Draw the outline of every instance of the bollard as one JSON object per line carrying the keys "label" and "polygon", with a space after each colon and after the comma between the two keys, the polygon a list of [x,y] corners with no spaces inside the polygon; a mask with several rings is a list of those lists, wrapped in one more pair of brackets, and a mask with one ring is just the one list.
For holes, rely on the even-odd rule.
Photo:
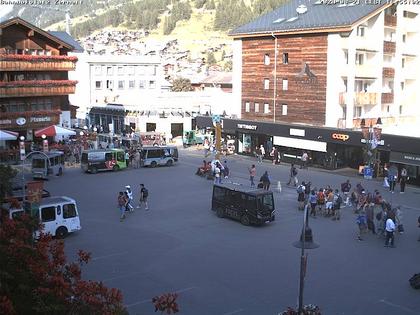
{"label": "bollard", "polygon": [[282,191],[281,183],[279,180],[277,183],[277,190],[280,194]]}

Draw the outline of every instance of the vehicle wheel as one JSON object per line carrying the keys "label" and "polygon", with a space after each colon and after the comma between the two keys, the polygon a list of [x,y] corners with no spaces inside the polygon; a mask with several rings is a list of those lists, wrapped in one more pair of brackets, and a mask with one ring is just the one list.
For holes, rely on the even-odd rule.
{"label": "vehicle wheel", "polygon": [[118,165],[114,165],[113,167],[113,171],[118,171],[119,170],[119,166]]}
{"label": "vehicle wheel", "polygon": [[61,239],[66,237],[68,233],[68,232],[67,228],[62,226],[63,227],[59,227],[56,231],[56,237]]}
{"label": "vehicle wheel", "polygon": [[63,175],[63,171],[61,167],[60,167],[58,172],[58,176],[62,176]]}
{"label": "vehicle wheel", "polygon": [[156,161],[152,161],[150,165],[152,168],[155,168],[157,165]]}
{"label": "vehicle wheel", "polygon": [[91,171],[92,174],[96,174],[98,170],[97,169],[96,167],[92,167],[90,171]]}
{"label": "vehicle wheel", "polygon": [[195,140],[193,142],[192,140],[192,145],[195,146],[197,144]]}
{"label": "vehicle wheel", "polygon": [[247,226],[251,223],[250,222],[248,215],[247,216],[246,214],[242,216],[241,219],[241,223],[246,226]]}
{"label": "vehicle wheel", "polygon": [[224,210],[222,208],[218,208],[216,212],[216,213],[219,218],[223,218],[225,216],[224,214]]}
{"label": "vehicle wheel", "polygon": [[173,165],[173,161],[172,160],[168,160],[166,164],[168,166],[172,166]]}

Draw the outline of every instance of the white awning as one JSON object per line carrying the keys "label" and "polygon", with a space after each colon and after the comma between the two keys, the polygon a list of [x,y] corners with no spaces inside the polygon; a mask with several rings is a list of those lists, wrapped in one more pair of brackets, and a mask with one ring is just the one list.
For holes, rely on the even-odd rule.
{"label": "white awning", "polygon": [[273,144],[275,145],[294,148],[323,152],[327,152],[327,143],[325,142],[320,142],[311,140],[292,138],[282,137],[278,136],[274,136],[273,139]]}

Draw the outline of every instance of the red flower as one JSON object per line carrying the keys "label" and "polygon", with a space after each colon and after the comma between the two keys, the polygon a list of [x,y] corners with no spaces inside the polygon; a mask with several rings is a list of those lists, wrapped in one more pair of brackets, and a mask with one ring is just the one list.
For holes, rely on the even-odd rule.
{"label": "red flower", "polygon": [[63,86],[73,86],[77,84],[79,82],[76,80],[31,80],[29,81],[18,81],[0,82],[0,87],[29,87],[27,86],[34,87],[42,87]]}
{"label": "red flower", "polygon": [[19,61],[40,62],[44,62],[65,61],[70,61],[75,62],[79,59],[75,56],[57,55],[46,56],[48,55],[31,55],[11,54],[0,54],[0,61]]}

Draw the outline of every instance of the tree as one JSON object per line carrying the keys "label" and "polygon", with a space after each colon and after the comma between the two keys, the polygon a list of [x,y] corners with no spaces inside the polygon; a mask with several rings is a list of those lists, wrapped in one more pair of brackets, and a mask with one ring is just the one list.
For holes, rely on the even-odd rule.
{"label": "tree", "polygon": [[0,206],[4,202],[6,195],[10,195],[12,191],[12,179],[16,176],[17,172],[16,170],[11,167],[12,166],[0,164]]}
{"label": "tree", "polygon": [[175,92],[186,92],[194,90],[189,79],[181,78],[177,78],[172,81],[172,86],[171,90]]}
{"label": "tree", "polygon": [[198,9],[202,8],[206,3],[206,0],[195,0],[195,7]]}
{"label": "tree", "polygon": [[81,279],[81,267],[89,262],[90,254],[83,251],[78,251],[78,261],[68,263],[64,253],[64,242],[57,240],[53,240],[50,235],[41,233],[39,238],[34,243],[32,231],[41,227],[33,218],[26,215],[12,220],[4,214],[1,218],[0,239],[0,264],[1,268],[0,279],[0,308],[3,314],[72,314],[127,314],[122,302],[122,295],[120,291],[114,288],[110,289],[104,286],[102,282],[89,281]]}
{"label": "tree", "polygon": [[207,2],[206,7],[207,10],[212,10],[216,9],[216,8],[214,0],[209,0],[209,2]]}
{"label": "tree", "polygon": [[208,65],[212,65],[217,63],[216,59],[213,53],[214,52],[208,52],[207,55],[207,59],[206,57],[207,63]]}
{"label": "tree", "polygon": [[232,71],[233,67],[233,65],[232,60],[228,60],[224,63],[223,67],[224,71]]}

